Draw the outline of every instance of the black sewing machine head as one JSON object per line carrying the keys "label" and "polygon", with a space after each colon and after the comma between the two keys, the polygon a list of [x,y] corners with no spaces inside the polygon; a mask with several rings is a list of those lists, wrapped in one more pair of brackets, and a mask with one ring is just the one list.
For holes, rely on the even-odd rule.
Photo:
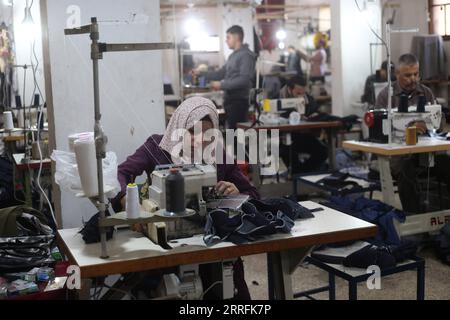
{"label": "black sewing machine head", "polygon": [[368,126],[369,130],[369,141],[377,143],[388,143],[389,141],[388,135],[383,134],[383,122],[388,119],[388,112],[384,108],[380,110],[373,110],[366,113],[364,117],[364,123]]}

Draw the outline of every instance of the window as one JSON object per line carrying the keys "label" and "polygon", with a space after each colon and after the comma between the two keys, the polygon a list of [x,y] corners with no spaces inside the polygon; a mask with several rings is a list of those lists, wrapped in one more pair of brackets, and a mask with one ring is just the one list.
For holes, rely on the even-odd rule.
{"label": "window", "polygon": [[430,12],[431,16],[430,25],[430,33],[434,34],[438,34],[442,36],[446,40],[450,40],[450,0],[429,0],[430,6]]}

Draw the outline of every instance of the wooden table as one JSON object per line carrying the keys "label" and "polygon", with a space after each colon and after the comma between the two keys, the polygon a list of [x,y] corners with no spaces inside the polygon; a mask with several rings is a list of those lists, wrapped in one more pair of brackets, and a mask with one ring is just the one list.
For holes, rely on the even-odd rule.
{"label": "wooden table", "polygon": [[[289,133],[306,131],[325,130],[328,138],[328,147],[330,170],[336,170],[336,141],[337,131],[342,127],[342,123],[338,121],[326,122],[312,122],[302,121],[299,125],[282,124],[284,125],[258,124],[254,125],[250,122],[237,124],[237,128],[242,129],[246,131],[252,129],[258,132],[262,130],[278,130],[283,133]],[[254,169],[253,171],[252,182],[260,189],[262,188],[261,175],[261,169],[259,164],[255,165],[253,164]],[[284,192],[283,187],[277,188],[280,192]],[[276,195],[283,196],[287,194],[278,194]],[[292,184],[290,184],[289,188],[292,188]],[[272,189],[270,192],[274,192]]]}
{"label": "wooden table", "polygon": [[107,243],[110,257],[106,259],[99,258],[101,251],[100,244],[85,244],[77,229],[58,230],[58,240],[60,249],[68,258],[71,264],[79,266],[84,285],[89,286],[89,278],[128,273],[140,272],[183,265],[211,263],[243,256],[266,253],[268,258],[270,295],[278,299],[293,299],[291,275],[314,246],[330,243],[367,238],[376,235],[377,226],[312,202],[303,202],[302,205],[310,209],[323,208],[323,211],[314,213],[315,218],[302,221],[297,221],[290,234],[279,234],[245,245],[235,245],[226,241],[208,248],[204,243],[202,235],[186,239],[180,239],[175,242],[169,242],[173,249],[167,250],[160,247],[141,234],[130,231],[118,231],[112,240]]}
{"label": "wooden table", "polygon": [[[391,144],[384,144],[367,142],[351,141],[347,141],[343,143],[343,147],[350,150],[370,153],[378,155],[378,162],[380,173],[380,177],[383,196],[383,201],[391,206],[395,207],[394,186],[390,165],[390,157],[403,156],[415,154],[432,154],[438,152],[450,151],[450,141],[427,138],[421,138],[416,146],[408,146],[404,144],[395,143]],[[397,224],[397,229],[401,235],[405,236],[428,232],[439,231],[450,218],[450,210],[410,216],[408,216],[406,222],[402,224]]]}

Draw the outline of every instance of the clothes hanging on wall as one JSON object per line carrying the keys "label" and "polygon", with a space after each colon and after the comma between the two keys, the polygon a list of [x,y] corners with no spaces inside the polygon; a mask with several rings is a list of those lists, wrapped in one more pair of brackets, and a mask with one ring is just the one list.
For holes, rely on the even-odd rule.
{"label": "clothes hanging on wall", "polygon": [[14,54],[12,48],[12,40],[11,35],[8,28],[3,21],[0,25],[0,112],[4,111],[5,107],[11,107],[11,93],[13,78],[13,70],[11,67],[14,63]]}
{"label": "clothes hanging on wall", "polygon": [[413,37],[411,48],[411,52],[419,58],[420,66],[420,72],[422,79],[428,80],[431,79],[447,79],[447,72],[446,68],[447,60],[442,37],[439,35],[420,35]]}

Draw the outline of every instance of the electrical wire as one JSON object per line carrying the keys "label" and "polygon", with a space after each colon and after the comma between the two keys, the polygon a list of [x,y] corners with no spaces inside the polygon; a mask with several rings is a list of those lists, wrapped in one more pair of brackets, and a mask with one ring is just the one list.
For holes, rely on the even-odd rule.
{"label": "electrical wire", "polygon": [[[39,168],[37,177],[36,181],[39,191],[46,201],[48,205],[55,227],[58,228],[58,224],[55,215],[52,204],[49,199],[41,184],[41,178],[43,167],[43,157],[40,143],[41,129],[40,123],[41,123],[43,115],[43,106],[46,104],[44,103],[39,105],[37,110],[38,114],[37,125],[37,145],[39,157]],[[37,89],[43,102],[44,98],[36,77],[36,73],[39,65],[39,60],[36,53],[35,48],[35,39],[31,46],[31,64],[32,68],[34,85],[33,97]],[[29,9],[31,9],[35,0],[32,0],[30,4]],[[36,65],[33,60],[33,56],[36,61]],[[31,118],[30,120],[30,126],[31,124]],[[25,95],[24,98],[25,101]]]}
{"label": "electrical wire", "polygon": [[221,281],[217,281],[214,283],[203,292],[200,298],[200,300],[203,300],[204,296],[214,287],[219,284],[223,284],[223,282]]}
{"label": "electrical wire", "polygon": [[[386,51],[387,49],[388,54],[390,54],[388,46],[386,42],[374,29],[367,20],[366,22],[370,30],[375,36],[378,40],[380,40],[385,47]],[[360,6],[358,2],[358,0],[354,0],[355,3],[359,12],[362,13],[363,13],[363,11]]]}

